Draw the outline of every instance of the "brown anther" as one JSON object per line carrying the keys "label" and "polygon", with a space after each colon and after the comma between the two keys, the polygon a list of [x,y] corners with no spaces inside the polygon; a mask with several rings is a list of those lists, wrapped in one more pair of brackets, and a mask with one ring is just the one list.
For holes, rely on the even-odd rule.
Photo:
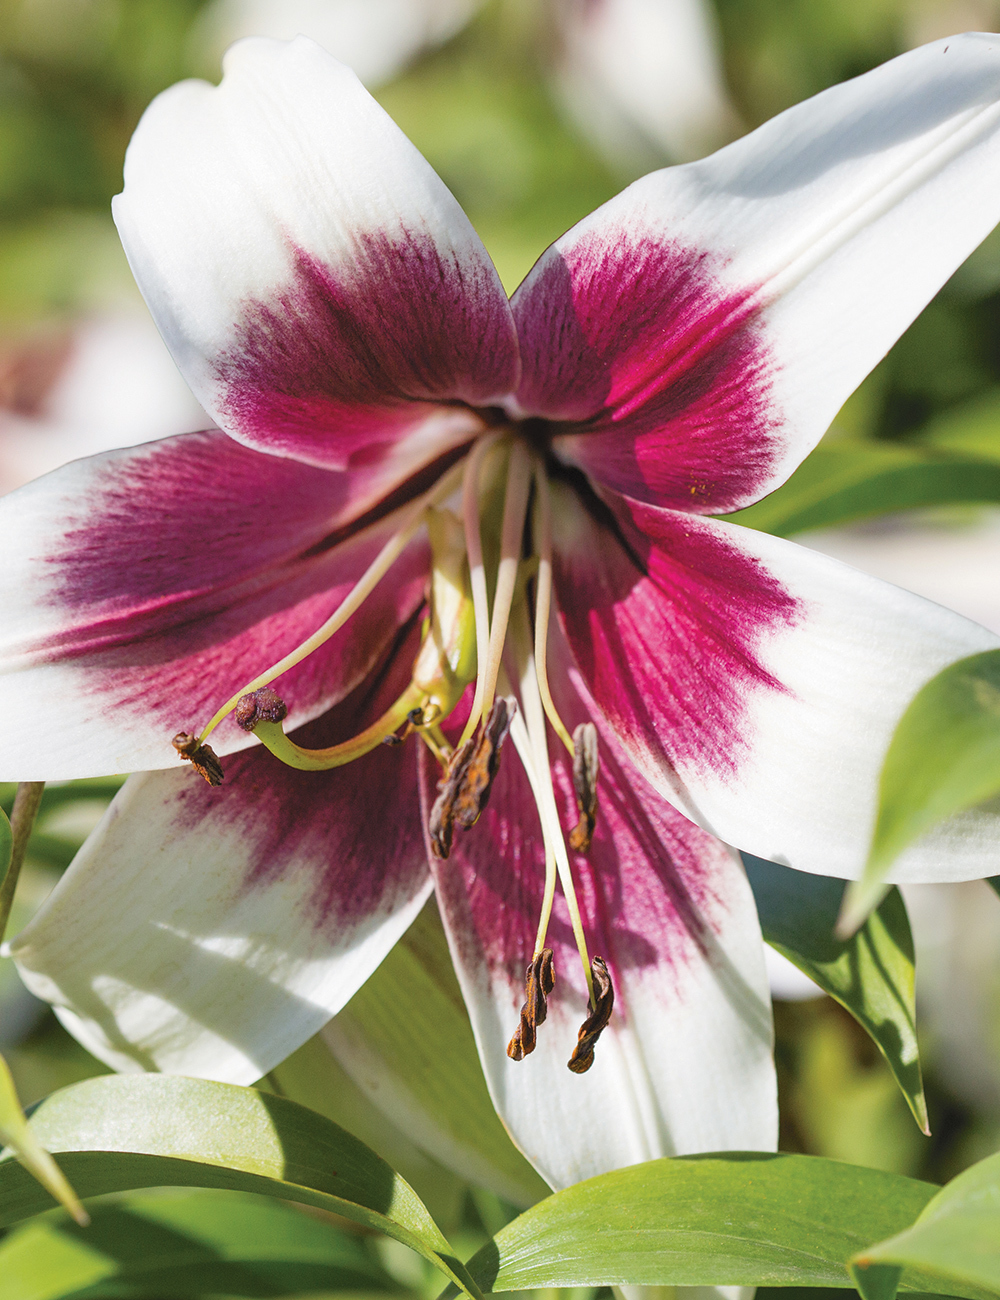
{"label": "brown anther", "polygon": [[428,827],[433,854],[440,859],[447,859],[452,847],[454,824],[468,830],[474,825],[488,802],[491,787],[499,767],[499,755],[517,706],[513,697],[501,697],[495,701],[485,725],[456,751],[452,758],[445,776],[438,784],[439,794],[430,812]]}
{"label": "brown anther", "polygon": [[537,1026],[545,1021],[547,1014],[547,998],[554,988],[553,954],[552,949],[545,949],[535,956],[527,968],[525,986],[526,996],[520,1011],[520,1023],[507,1047],[507,1054],[512,1060],[520,1061],[535,1049]]}
{"label": "brown anther", "polygon": [[217,756],[210,746],[199,744],[197,736],[184,732],[179,732],[173,738],[171,743],[181,758],[189,762],[211,786],[220,786],[223,781],[223,770]]}
{"label": "brown anther", "polygon": [[403,737],[395,732],[391,732],[384,737],[381,743],[387,746],[397,746],[403,743]]}
{"label": "brown anther", "polygon": [[569,833],[569,845],[576,851],[585,854],[589,852],[596,823],[597,799],[597,782],[599,763],[597,733],[595,725],[589,722],[578,725],[573,734],[574,751],[573,768],[573,781],[580,818],[576,827]]}
{"label": "brown anther", "polygon": [[252,732],[257,725],[262,722],[280,723],[287,715],[287,707],[274,690],[268,685],[241,697],[236,706],[234,713],[235,719],[239,726],[246,731]]}
{"label": "brown anther", "polygon": [[589,1070],[594,1060],[594,1048],[602,1032],[610,1020],[614,1003],[614,990],[605,960],[600,956],[595,956],[590,964],[594,991],[593,1000],[588,1001],[588,1015],[578,1033],[578,1040],[567,1067],[575,1073],[581,1074]]}
{"label": "brown anther", "polygon": [[424,711],[422,707],[415,707],[409,711],[406,718],[411,727],[418,727],[424,725]]}

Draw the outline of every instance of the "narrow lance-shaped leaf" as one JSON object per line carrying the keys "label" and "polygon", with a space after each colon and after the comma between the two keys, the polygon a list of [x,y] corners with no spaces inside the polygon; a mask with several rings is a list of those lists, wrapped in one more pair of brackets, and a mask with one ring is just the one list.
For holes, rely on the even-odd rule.
{"label": "narrow lance-shaped leaf", "polygon": [[85,1225],[89,1220],[74,1191],[58,1166],[25,1119],[7,1062],[0,1056],[0,1140],[32,1176],[58,1201],[67,1208],[78,1223]]}
{"label": "narrow lance-shaped leaf", "polygon": [[784,537],[804,530],[836,526],[890,512],[966,501],[989,502],[1000,501],[1000,464],[984,456],[920,447],[862,442],[839,441],[818,446],[782,486],[759,502],[727,517],[733,522]]}
{"label": "narrow lance-shaped leaf", "polygon": [[[934,1186],[896,1175],[818,1157],[762,1153],[725,1153],[659,1160],[621,1169],[577,1184],[542,1201],[513,1220],[469,1261],[469,1271],[484,1290],[505,1291],[542,1287],[621,1285],[769,1285],[850,1288],[846,1263],[878,1225],[907,1226],[935,1194]],[[901,1281],[905,1290],[933,1291],[922,1272],[907,1269]],[[958,1284],[953,1294],[982,1297],[981,1291]]]}
{"label": "narrow lance-shaped leaf", "polygon": [[[852,1274],[866,1300],[892,1300],[892,1281],[905,1269],[918,1269],[930,1280],[934,1290],[949,1294],[960,1294],[958,1287],[977,1286],[1000,1295],[1000,1153],[977,1163],[947,1184],[924,1208],[914,1223],[895,1235],[857,1253],[851,1263]],[[873,1293],[876,1287],[882,1287],[883,1295]]]}
{"label": "narrow lance-shaped leaf", "polygon": [[264,1197],[230,1192],[160,1191],[101,1201],[94,1206],[92,1226],[83,1231],[58,1212],[21,1226],[0,1242],[0,1300],[60,1300],[98,1292],[115,1298],[215,1294],[232,1296],[279,1297],[304,1291],[396,1292],[400,1289],[363,1242],[331,1224]]}
{"label": "narrow lance-shaped leaf", "polygon": [[742,855],[755,897],[764,938],[850,1012],[880,1048],[922,1132],[930,1132],[915,1027],[915,975],[913,942],[905,905],[898,890],[892,889],[862,927],[847,940],[840,940],[833,933],[846,885],[842,880],[800,872],[747,854]]}
{"label": "narrow lance-shaped leaf", "polygon": [[858,926],[884,892],[884,880],[899,854],[936,824],[1000,793],[1000,651],[986,651],[951,664],[922,687],[903,715],[892,738],[881,775],[877,822],[863,878],[849,886],[838,930],[845,935]]}
{"label": "narrow lance-shaped leaf", "polygon": [[[83,1196],[155,1186],[198,1186],[255,1192],[326,1209],[387,1234],[418,1252],[474,1300],[480,1295],[438,1227],[412,1189],[375,1153],[329,1120],[289,1100],[249,1088],[175,1076],[144,1074],[91,1079],[53,1094],[36,1109],[30,1122],[35,1138],[61,1154],[61,1162]],[[12,1160],[0,1159],[0,1226],[20,1221],[48,1206]]]}
{"label": "narrow lance-shaped leaf", "polygon": [[467,1011],[457,981],[438,912],[433,899],[373,975],[320,1035],[346,1072],[412,1140],[474,1184],[487,1187],[522,1208],[548,1194],[547,1185],[515,1147],[499,1119],[488,1092]]}

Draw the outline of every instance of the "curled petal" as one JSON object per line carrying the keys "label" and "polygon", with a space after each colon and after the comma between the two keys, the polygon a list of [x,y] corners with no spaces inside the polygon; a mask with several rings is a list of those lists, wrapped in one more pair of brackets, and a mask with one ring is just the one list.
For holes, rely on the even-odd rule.
{"label": "curled petal", "polygon": [[[916,691],[949,662],[998,645],[998,637],[952,612],[784,539],[619,498],[603,524],[567,496],[556,526],[556,586],[562,622],[586,685],[631,757],[658,789],[694,820],[731,845],[805,871],[854,879],[865,863],[874,822],[879,773],[894,727]],[[986,806],[952,819],[901,856],[893,874],[899,880],[960,880],[996,871],[997,813]]]}
{"label": "curled petal", "polygon": [[[74,463],[0,500],[0,523],[7,547],[0,575],[0,599],[5,614],[0,638],[0,763],[10,779],[55,779],[175,765],[171,736],[200,729],[225,699],[307,637],[333,612],[398,525],[391,517],[340,542],[330,520],[347,477],[250,451],[218,432],[187,435]],[[327,644],[280,680],[295,726],[340,700],[369,670],[423,599],[427,557],[420,541],[413,543],[353,618]],[[248,746],[253,740],[229,719],[213,736],[212,745],[221,754]]]}
{"label": "curled petal", "polygon": [[751,134],[700,162],[650,174],[560,237],[541,259],[513,298],[524,362],[517,409],[576,426],[554,434],[556,453],[598,481],[641,501],[701,513],[720,513],[748,504],[780,485],[818,440],[841,405],[943,283],[1000,218],[1000,37],[974,33],[927,45],[788,110]]}
{"label": "curled petal", "polygon": [[[118,1070],[155,1069],[250,1084],[309,1038],[355,993],[415,917],[429,892],[412,752],[382,747],[356,763],[329,773],[293,772],[260,747],[227,760],[225,785],[215,790],[187,770],[131,777],[44,907],[11,946],[23,978],[35,994],[52,1002],[71,1032],[94,1054]],[[402,683],[416,647],[411,636],[382,682],[369,682],[304,732],[307,742],[339,739],[365,723]]]}
{"label": "curled petal", "polygon": [[128,149],[124,192],[115,202],[115,217],[136,278],[175,359],[201,401],[223,428],[244,443],[330,468],[381,467],[388,485],[470,436],[470,414],[455,403],[489,404],[510,392],[519,372],[516,338],[507,300],[489,257],[450,192],[349,70],[303,36],[288,44],[255,37],[240,42],[228,52],[222,86],[188,81],[165,92],[147,110]]}
{"label": "curled petal", "polygon": [[[593,1066],[582,1076],[566,1068],[587,1011],[587,989],[561,894],[546,942],[553,951],[554,983],[531,1055],[509,1060],[505,1046],[518,1023],[542,900],[544,859],[540,826],[524,772],[513,754],[500,767],[490,803],[474,829],[457,833],[449,862],[433,864],[437,895],[494,1103],[517,1144],[551,1185],[560,1187],[609,1169],[661,1156],[727,1148],[770,1149],[776,1140],[776,1103],[767,984],[756,912],[746,878],[731,852],[674,811],[630,765],[609,729],[600,722],[601,768],[598,818],[589,856],[574,855],[573,866],[588,944],[606,959],[615,993],[614,1012],[597,1046]],[[562,826],[568,831],[578,818],[570,761],[561,751],[553,757]],[[568,726],[591,719],[583,699],[564,689],[556,702]],[[423,792],[424,803],[431,797],[433,772],[426,771]]]}

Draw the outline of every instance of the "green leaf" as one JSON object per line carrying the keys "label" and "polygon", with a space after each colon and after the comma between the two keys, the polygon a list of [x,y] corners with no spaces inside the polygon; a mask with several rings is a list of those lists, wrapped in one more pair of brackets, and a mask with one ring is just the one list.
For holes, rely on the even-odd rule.
{"label": "green leaf", "polygon": [[850,885],[841,922],[844,932],[861,921],[883,891],[885,878],[897,856],[936,824],[1000,793],[1000,651],[986,651],[953,663],[928,682],[913,699],[898,724],[892,738],[881,775],[878,814],[871,849],[862,879]]}
{"label": "green leaf", "polygon": [[0,808],[0,887],[5,879],[11,862],[13,843],[12,831],[9,820],[5,812]]}
{"label": "green leaf", "polygon": [[987,878],[985,883],[991,887],[1000,896],[1000,876],[995,876],[990,878]]}
{"label": "green leaf", "polygon": [[920,443],[942,452],[996,461],[1000,461],[1000,389],[993,388],[969,401],[940,414],[924,427],[920,435]]}
{"label": "green leaf", "polygon": [[[890,1232],[906,1228],[934,1195],[934,1186],[904,1177],[818,1157],[761,1153],[724,1153],[653,1161],[608,1173],[575,1185],[544,1200],[515,1219],[469,1261],[468,1268],[483,1290],[505,1291],[550,1286],[657,1285],[758,1285],[850,1287],[846,1261],[883,1225],[893,1225]],[[904,1290],[933,1291],[917,1270],[905,1272]],[[962,1287],[954,1292],[965,1297],[982,1293]]]}
{"label": "green leaf", "polygon": [[1000,1156],[1000,1152],[970,1167],[946,1185],[924,1208],[914,1224],[885,1240],[858,1253],[852,1261],[859,1277],[878,1268],[919,1269],[940,1291],[957,1294],[957,1286],[976,1286],[1000,1296]]}
{"label": "green leaf", "polygon": [[793,870],[747,854],[742,855],[755,898],[764,938],[849,1011],[878,1045],[922,1132],[930,1132],[915,1029],[915,976],[913,943],[905,905],[899,891],[893,888],[857,932],[845,941],[835,937],[834,929],[845,891],[844,881]]}
{"label": "green leaf", "polygon": [[726,517],[734,522],[785,537],[802,530],[833,526],[894,511],[959,502],[1000,502],[1000,464],[984,455],[969,455],[926,447],[844,440],[819,445],[783,485],[760,502]]}
{"label": "green leaf", "polygon": [[150,1296],[221,1294],[229,1296],[283,1297],[294,1291],[345,1290],[376,1293],[400,1290],[360,1239],[274,1200],[232,1192],[185,1191],[137,1194],[95,1204],[90,1228],[81,1229],[60,1214],[47,1215],[13,1231],[0,1245],[0,1300],[83,1300],[90,1295],[143,1300]]}
{"label": "green leaf", "polygon": [[393,1123],[423,1148],[473,1183],[485,1186],[522,1208],[547,1195],[550,1189],[513,1144],[496,1113],[485,1082],[469,1018],[455,974],[439,914],[433,899],[367,982],[321,1035],[342,1065],[360,1085],[373,1080],[377,1088],[368,1087],[372,1097]]}
{"label": "green leaf", "polygon": [[[61,1163],[83,1196],[155,1186],[193,1186],[250,1191],[327,1209],[393,1237],[426,1258],[469,1295],[478,1297],[464,1269],[417,1195],[381,1158],[332,1122],[284,1098],[233,1085],[171,1076],[145,1074],[94,1078],[57,1092],[40,1104],[30,1120],[35,1139],[61,1155]],[[0,1225],[17,1222],[47,1207],[41,1193],[12,1160],[0,1157]]]}
{"label": "green leaf", "polygon": [[12,1076],[5,1060],[0,1056],[0,1141],[10,1148],[11,1155],[17,1159],[28,1173],[59,1202],[66,1207],[79,1223],[86,1224],[88,1218],[72,1188],[61,1170],[25,1118],[17,1095]]}

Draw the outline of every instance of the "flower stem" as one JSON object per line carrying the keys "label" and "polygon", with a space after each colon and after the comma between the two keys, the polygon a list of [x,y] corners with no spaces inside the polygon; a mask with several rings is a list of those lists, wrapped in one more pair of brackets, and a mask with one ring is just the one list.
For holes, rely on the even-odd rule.
{"label": "flower stem", "polygon": [[29,837],[40,806],[45,782],[23,782],[18,784],[11,816],[11,826],[13,838],[11,861],[0,888],[0,943],[4,938]]}

